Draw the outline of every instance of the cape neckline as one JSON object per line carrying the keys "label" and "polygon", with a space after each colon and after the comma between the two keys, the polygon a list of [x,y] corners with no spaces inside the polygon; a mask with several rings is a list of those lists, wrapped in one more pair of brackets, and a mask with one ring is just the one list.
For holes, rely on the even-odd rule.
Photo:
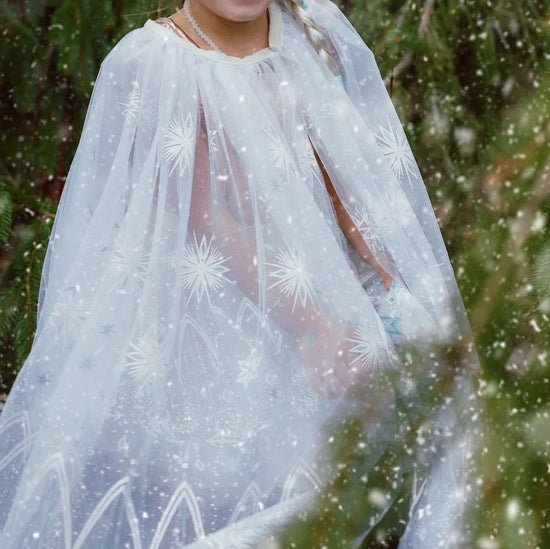
{"label": "cape neckline", "polygon": [[244,57],[232,56],[216,50],[209,50],[198,47],[187,38],[163,25],[151,19],[148,18],[144,26],[149,26],[155,28],[169,36],[180,43],[184,47],[192,51],[197,55],[216,61],[233,64],[244,64],[256,62],[264,59],[273,55],[280,50],[282,45],[283,25],[282,9],[277,0],[272,0],[268,6],[269,16],[268,46]]}

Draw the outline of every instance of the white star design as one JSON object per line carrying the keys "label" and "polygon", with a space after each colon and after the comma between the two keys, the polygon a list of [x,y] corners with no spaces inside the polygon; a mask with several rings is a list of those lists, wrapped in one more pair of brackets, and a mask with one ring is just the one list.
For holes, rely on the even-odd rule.
{"label": "white star design", "polygon": [[205,235],[202,236],[200,244],[197,243],[197,236],[193,230],[194,245],[187,245],[185,248],[182,261],[183,267],[180,275],[183,286],[187,289],[192,288],[188,299],[188,303],[194,293],[200,303],[204,293],[210,302],[210,296],[209,292],[218,289],[221,285],[223,280],[234,283],[225,277],[224,273],[230,270],[222,264],[232,256],[224,258],[218,248],[212,245],[213,235],[207,245]]}
{"label": "white star design", "polygon": [[158,334],[159,330],[155,324],[151,324],[135,342],[130,344],[132,351],[127,353],[127,360],[123,363],[123,367],[128,369],[131,376],[138,385],[138,392],[142,392],[146,385],[152,381],[168,364],[168,360],[165,346]]}
{"label": "white star design", "polygon": [[170,162],[174,162],[174,166],[170,172],[170,175],[176,165],[180,165],[180,175],[190,166],[192,153],[193,153],[195,144],[195,129],[190,112],[185,116],[180,106],[179,116],[171,121],[165,137],[165,146],[164,151],[166,159]]}
{"label": "white star design", "polygon": [[363,368],[368,369],[377,369],[389,364],[392,358],[392,354],[390,350],[380,338],[379,334],[370,330],[366,325],[362,324],[354,331],[355,338],[344,338],[356,344],[350,351],[358,355],[348,364],[351,365],[359,359]]}
{"label": "white star design", "polygon": [[247,388],[250,383],[253,379],[257,378],[258,372],[258,367],[261,362],[261,355],[256,348],[252,348],[248,357],[244,360],[237,360],[240,367],[240,371],[237,378],[237,382],[243,383],[243,385]]}
{"label": "white star design", "polygon": [[379,126],[380,133],[374,135],[385,157],[389,160],[391,168],[395,175],[400,179],[406,176],[412,188],[411,175],[414,179],[417,177],[415,168],[416,164],[413,154],[407,141],[406,135],[401,125],[392,126],[388,119],[388,127]]}
{"label": "white star design", "polygon": [[288,180],[290,176],[296,176],[296,171],[294,165],[294,159],[291,152],[284,142],[277,136],[271,128],[263,127],[263,131],[267,137],[267,147],[270,152],[276,170],[278,174]]}
{"label": "white star design", "polygon": [[267,288],[270,289],[276,286],[280,286],[281,291],[287,296],[294,295],[293,313],[298,297],[305,308],[308,297],[313,303],[313,287],[310,275],[306,267],[302,254],[295,244],[292,248],[286,243],[286,249],[278,253],[276,258],[280,263],[268,263],[266,264],[277,268],[268,275],[280,279]]}
{"label": "white star design", "polygon": [[115,243],[114,248],[107,267],[107,274],[115,280],[112,288],[125,286],[129,277],[139,282],[143,282],[148,272],[148,265],[149,255],[140,244],[136,244],[126,237],[126,241],[121,242],[120,240]]}
{"label": "white star design", "polygon": [[128,93],[125,101],[120,103],[125,107],[121,114],[125,117],[125,124],[129,124],[131,122],[136,120],[136,114],[139,110],[140,106],[140,92],[137,83],[134,83],[133,89]]}

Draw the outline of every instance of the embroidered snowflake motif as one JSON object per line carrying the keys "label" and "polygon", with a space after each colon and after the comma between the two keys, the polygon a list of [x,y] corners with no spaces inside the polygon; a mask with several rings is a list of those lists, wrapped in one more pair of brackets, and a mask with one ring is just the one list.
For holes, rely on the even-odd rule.
{"label": "embroidered snowflake motif", "polygon": [[138,385],[138,392],[141,393],[146,386],[152,381],[156,379],[169,364],[167,353],[164,342],[159,335],[159,330],[156,324],[151,324],[136,341],[130,344],[132,350],[127,353],[126,357],[126,361],[122,364],[123,368],[127,369],[134,382]]}
{"label": "embroidered snowflake motif", "polygon": [[65,337],[67,336],[73,339],[78,336],[88,314],[88,305],[79,294],[80,289],[77,285],[72,287],[67,288],[63,296],[55,303],[50,320],[56,326],[58,335]]}
{"label": "embroidered snowflake motif", "polygon": [[314,305],[313,296],[313,287],[311,278],[304,261],[302,254],[296,245],[290,246],[286,242],[286,249],[278,253],[276,257],[279,263],[266,263],[276,268],[276,270],[270,272],[269,275],[279,279],[266,289],[268,290],[276,286],[280,286],[280,289],[286,297],[294,295],[294,299],[292,311],[294,311],[298,298],[304,308],[309,298]]}
{"label": "embroidered snowflake motif", "polygon": [[144,429],[152,435],[155,442],[158,442],[162,440],[167,440],[171,431],[171,424],[170,419],[167,415],[157,411],[150,413],[146,413],[144,420],[140,422]]}
{"label": "embroidered snowflake motif", "polygon": [[248,357],[244,360],[238,360],[240,371],[236,381],[241,383],[247,388],[250,383],[253,379],[257,378],[258,374],[258,367],[261,362],[261,355],[257,348],[252,348],[250,352]]}
{"label": "embroidered snowflake motif", "polygon": [[121,288],[125,286],[129,278],[133,278],[136,281],[143,282],[148,274],[148,267],[149,253],[144,250],[141,244],[137,244],[129,239],[125,242],[117,241],[114,246],[112,254],[107,267],[107,274],[115,280],[111,290],[117,287]]}
{"label": "embroidered snowflake motif", "polygon": [[310,416],[316,413],[319,408],[319,396],[311,386],[309,381],[306,376],[304,370],[301,370],[293,374],[290,385],[290,401],[297,411],[305,415]]}
{"label": "embroidered snowflake motif", "polygon": [[187,303],[191,298],[194,293],[200,303],[205,292],[210,303],[210,292],[218,289],[222,284],[222,280],[231,281],[223,275],[230,270],[222,264],[232,256],[224,258],[218,248],[212,245],[213,235],[207,245],[205,234],[198,245],[195,231],[193,231],[194,245],[187,245],[185,248],[182,261],[183,265],[180,276],[184,288],[191,289]]}
{"label": "embroidered snowflake motif", "polygon": [[80,363],[80,367],[86,370],[89,370],[93,368],[95,364],[95,359],[91,356],[86,356],[81,359]]}
{"label": "embroidered snowflake motif", "polygon": [[385,250],[384,242],[379,231],[370,218],[370,214],[369,214],[367,205],[364,200],[359,207],[356,202],[352,203],[350,210],[351,210],[350,214],[353,221],[367,245],[372,251],[375,250],[382,252]]}
{"label": "embroidered snowflake motif", "polygon": [[100,334],[105,335],[112,335],[114,332],[115,328],[115,324],[109,323],[105,323],[101,325],[100,330]]}
{"label": "embroidered snowflake motif", "polygon": [[392,357],[392,353],[385,344],[385,341],[381,340],[379,334],[369,329],[367,325],[361,324],[356,329],[354,333],[355,338],[344,338],[356,344],[349,351],[358,355],[348,364],[350,366],[359,359],[362,367],[366,369],[377,369],[388,365]]}
{"label": "embroidered snowflake motif", "polygon": [[125,107],[121,114],[123,115],[125,119],[124,123],[129,124],[137,119],[136,114],[139,110],[140,106],[140,92],[137,83],[134,83],[133,89],[128,93],[124,102],[119,103]]}
{"label": "embroidered snowflake motif", "polygon": [[195,129],[190,112],[185,116],[180,106],[179,116],[170,122],[170,124],[166,134],[164,152],[166,159],[170,162],[174,162],[174,165],[170,173],[171,174],[176,165],[180,165],[180,170],[179,175],[182,175],[185,170],[189,168],[195,143]]}
{"label": "embroidered snowflake motif", "polygon": [[407,140],[406,135],[401,125],[398,124],[392,127],[390,121],[388,120],[387,128],[379,125],[379,133],[375,137],[385,157],[389,160],[391,168],[395,175],[400,179],[406,176],[412,188],[411,176],[416,179],[416,173],[415,169],[416,165],[414,157]]}
{"label": "embroidered snowflake motif", "polygon": [[48,385],[51,381],[52,380],[52,376],[50,372],[41,372],[37,377],[38,380],[40,384],[44,385]]}
{"label": "embroidered snowflake motif", "polygon": [[267,138],[267,147],[271,155],[277,174],[287,180],[292,176],[296,176],[296,173],[294,163],[294,159],[291,152],[283,141],[279,137],[275,135],[274,131],[270,128],[263,126],[262,128]]}

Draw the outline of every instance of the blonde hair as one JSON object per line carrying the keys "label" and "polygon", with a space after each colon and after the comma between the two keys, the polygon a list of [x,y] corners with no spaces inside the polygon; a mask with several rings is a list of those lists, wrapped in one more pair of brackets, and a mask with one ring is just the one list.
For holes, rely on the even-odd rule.
{"label": "blonde hair", "polygon": [[284,4],[292,16],[300,23],[315,49],[324,62],[329,66],[333,73],[337,74],[340,72],[340,68],[333,55],[333,47],[327,38],[317,27],[315,23],[304,8],[302,4],[302,0],[281,0]]}

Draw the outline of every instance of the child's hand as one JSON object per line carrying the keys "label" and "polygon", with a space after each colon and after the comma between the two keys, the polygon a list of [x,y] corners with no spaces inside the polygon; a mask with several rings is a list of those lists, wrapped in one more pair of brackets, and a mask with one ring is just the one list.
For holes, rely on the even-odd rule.
{"label": "child's hand", "polygon": [[379,265],[376,269],[378,274],[381,279],[383,283],[385,288],[389,291],[393,280],[393,277],[388,273],[380,266]]}

